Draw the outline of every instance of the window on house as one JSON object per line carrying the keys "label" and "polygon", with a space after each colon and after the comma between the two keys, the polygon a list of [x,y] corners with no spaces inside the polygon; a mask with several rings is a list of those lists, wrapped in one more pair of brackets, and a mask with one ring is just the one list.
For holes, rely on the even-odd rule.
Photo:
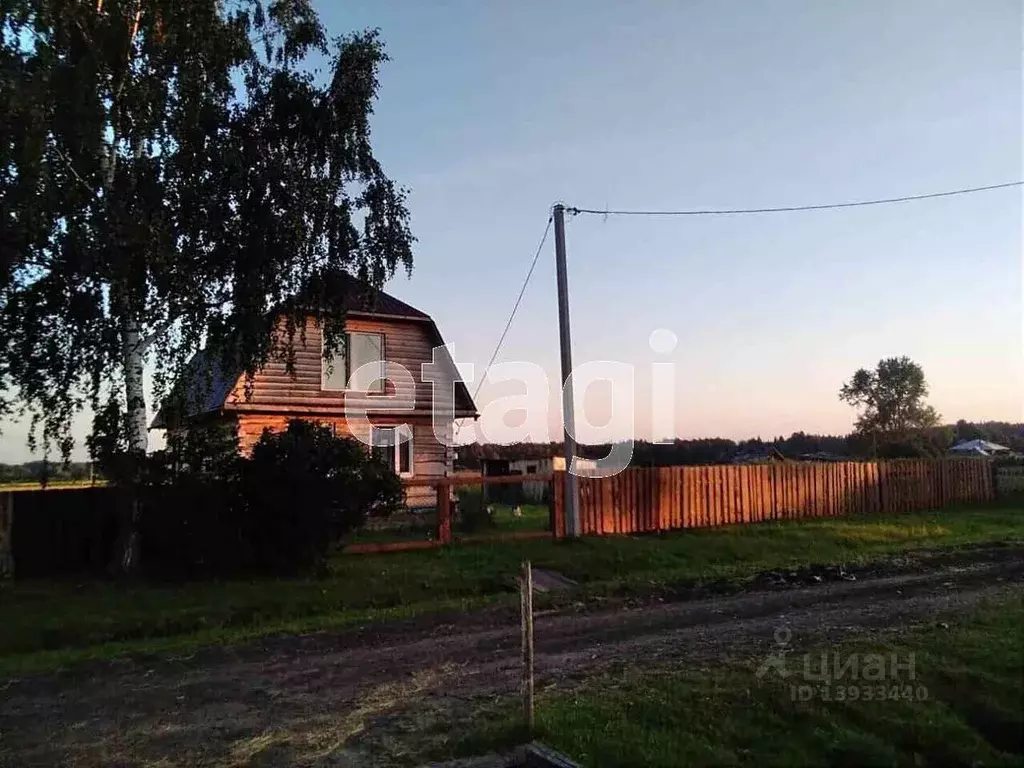
{"label": "window on house", "polygon": [[530,464],[526,466],[526,474],[535,474],[537,471],[537,464]]}
{"label": "window on house", "polygon": [[401,427],[379,427],[373,426],[371,430],[371,450],[373,455],[389,466],[398,474],[404,476],[411,476],[413,472],[413,446],[411,429],[405,426]]}
{"label": "window on house", "polygon": [[323,361],[322,390],[357,390],[378,393],[383,393],[385,384],[384,357],[384,334],[360,333],[347,333],[345,347],[338,351],[328,360]]}

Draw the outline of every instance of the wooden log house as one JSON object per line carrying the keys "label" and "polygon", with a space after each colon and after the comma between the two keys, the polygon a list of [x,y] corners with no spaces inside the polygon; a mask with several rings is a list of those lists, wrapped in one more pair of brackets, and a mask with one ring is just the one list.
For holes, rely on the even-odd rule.
{"label": "wooden log house", "polygon": [[[254,377],[247,393],[244,371],[222,372],[220,364],[199,353],[188,366],[189,372],[176,390],[188,392],[181,414],[171,417],[172,409],[163,408],[151,426],[156,429],[195,429],[227,424],[236,427],[240,452],[249,453],[265,429],[276,431],[284,429],[289,420],[298,418],[331,426],[337,434],[358,436],[403,478],[441,477],[452,472],[453,451],[450,447],[454,420],[479,417],[474,402],[446,350],[439,330],[430,316],[386,293],[368,290],[364,284],[346,275],[334,275],[329,282],[332,290],[339,291],[346,312],[344,349],[325,359],[322,330],[312,317],[307,317],[304,340],[296,333],[294,344],[294,373],[287,372],[284,360],[272,359]],[[448,414],[441,433],[436,435],[433,420],[433,387],[447,387],[450,393],[454,383],[454,412]],[[415,484],[407,487],[406,500],[408,508],[434,507],[436,502],[435,490],[428,485]],[[433,375],[424,376],[421,367],[434,361]],[[400,398],[408,410],[394,411],[395,398]],[[398,363],[412,376],[410,380],[394,368]]]}

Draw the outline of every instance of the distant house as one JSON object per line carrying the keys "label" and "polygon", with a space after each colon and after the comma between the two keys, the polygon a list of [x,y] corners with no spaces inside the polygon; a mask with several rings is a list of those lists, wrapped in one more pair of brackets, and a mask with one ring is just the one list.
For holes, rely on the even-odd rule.
{"label": "distant house", "polygon": [[800,454],[797,459],[801,461],[814,462],[841,462],[850,461],[849,457],[823,451]]}
{"label": "distant house", "polygon": [[[525,444],[512,446],[499,458],[480,458],[481,475],[488,476],[530,475],[553,472],[555,453],[546,445]],[[533,502],[538,502],[544,500],[548,486],[547,482],[531,481],[515,486],[503,487],[499,486],[485,486],[485,494],[490,500],[521,499]]]}
{"label": "distant house", "polygon": [[767,445],[769,446],[757,447],[739,452],[733,456],[730,463],[735,464],[756,464],[782,462],[787,458],[773,445]]}
{"label": "distant house", "polygon": [[[506,456],[502,458],[480,458],[481,472],[484,476],[499,476],[545,474],[555,471],[565,471],[566,465],[565,458],[546,445],[525,444],[521,446],[511,446]],[[547,495],[550,487],[548,481],[528,481],[520,484],[522,498],[528,501],[539,502],[547,499]],[[501,486],[486,487],[489,498],[496,500],[520,496],[516,491],[498,490]],[[596,461],[577,457],[575,466],[578,473],[583,473],[596,467]]]}
{"label": "distant house", "polygon": [[968,457],[994,457],[1007,455],[1011,455],[1011,450],[1007,447],[984,440],[979,439],[962,441],[949,448],[948,454],[953,456]]}
{"label": "distant house", "polygon": [[[451,390],[454,381],[454,412],[446,419],[440,440],[433,430],[432,383],[422,378],[421,365],[434,362],[435,348],[445,345],[439,329],[430,316],[384,292],[376,291],[348,275],[334,275],[324,283],[345,309],[347,341],[343,349],[325,360],[322,329],[310,315],[306,322],[304,339],[296,334],[294,373],[287,373],[285,360],[272,360],[254,376],[248,395],[243,370],[225,370],[202,351],[189,363],[188,374],[175,390],[185,405],[161,410],[151,427],[182,430],[229,422],[237,428],[240,452],[249,453],[265,430],[282,431],[289,420],[298,418],[330,426],[337,434],[358,436],[402,477],[441,477],[452,470],[451,432],[454,419],[478,417],[471,394],[460,380],[446,349],[439,351],[447,379],[436,383]],[[408,507],[434,506],[436,492],[429,487],[410,487],[407,492]],[[395,363],[404,367],[413,378],[412,389],[396,392]],[[398,394],[410,410],[395,411],[393,402]],[[350,420],[357,412],[367,419]]]}

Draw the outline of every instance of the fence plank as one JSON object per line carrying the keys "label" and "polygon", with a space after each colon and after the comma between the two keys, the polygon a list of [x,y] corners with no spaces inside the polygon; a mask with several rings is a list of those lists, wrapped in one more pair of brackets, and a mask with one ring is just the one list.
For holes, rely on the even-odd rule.
{"label": "fence plank", "polygon": [[712,466],[708,468],[708,478],[711,485],[711,495],[708,501],[708,525],[722,525],[722,476],[721,467]]}
{"label": "fence plank", "polygon": [[701,527],[707,524],[709,514],[708,512],[710,501],[710,479],[707,467],[700,467],[697,475],[696,498],[698,505],[694,523],[696,527]]}
{"label": "fence plank", "polygon": [[684,526],[682,510],[683,500],[683,468],[679,467],[671,467],[673,513],[672,520],[674,529],[680,529]]}
{"label": "fence plank", "polygon": [[681,527],[686,528],[691,527],[692,500],[693,468],[683,467],[680,471],[682,500],[681,505]]}
{"label": "fence plank", "polygon": [[729,525],[732,521],[732,517],[735,504],[734,499],[735,488],[734,487],[734,473],[728,472],[724,466],[715,467],[719,477],[720,485],[720,517],[718,523],[720,525]]}
{"label": "fence plank", "polygon": [[702,527],[713,525],[715,498],[715,477],[713,467],[707,466],[702,468],[702,482],[704,503],[704,507],[700,524]]}
{"label": "fence plank", "polygon": [[750,490],[751,476],[753,469],[751,466],[741,466],[738,477],[739,481],[739,487],[738,500],[739,508],[738,512],[739,518],[736,522],[740,522],[747,524],[751,522],[751,507],[752,503]]}
{"label": "fence plank", "polygon": [[781,519],[790,519],[793,506],[792,499],[793,489],[795,484],[792,481],[792,475],[795,467],[788,464],[783,464],[780,468],[780,476],[779,493],[781,500]]}
{"label": "fence plank", "polygon": [[678,502],[679,528],[685,528],[689,527],[690,494],[690,476],[691,472],[690,468],[680,466],[678,474]]}
{"label": "fence plank", "polygon": [[781,472],[781,467],[777,464],[773,464],[769,469],[768,478],[769,492],[771,500],[771,519],[776,521],[779,517],[780,504],[778,494],[779,482],[778,477]]}
{"label": "fence plank", "polygon": [[701,479],[703,491],[702,494],[704,506],[702,510],[700,524],[703,527],[712,525],[713,517],[714,499],[715,489],[713,468],[710,466],[701,467]]}
{"label": "fence plank", "polygon": [[716,493],[713,525],[723,525],[727,523],[726,511],[727,505],[726,501],[727,489],[726,471],[724,466],[716,466],[714,469],[716,488]]}
{"label": "fence plank", "polygon": [[688,527],[700,527],[705,501],[704,494],[703,471],[703,467],[695,467],[687,470],[690,485],[689,492],[689,501],[690,505],[687,513]]}
{"label": "fence plank", "polygon": [[753,499],[752,517],[752,521],[756,522],[760,522],[765,519],[764,508],[763,480],[768,465],[757,465],[752,470],[752,483],[751,487]]}

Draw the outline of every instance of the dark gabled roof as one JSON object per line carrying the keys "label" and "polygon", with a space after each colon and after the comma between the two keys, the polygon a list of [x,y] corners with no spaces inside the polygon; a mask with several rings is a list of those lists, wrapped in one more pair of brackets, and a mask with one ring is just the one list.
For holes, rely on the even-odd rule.
{"label": "dark gabled roof", "polygon": [[166,429],[171,423],[183,418],[191,418],[218,411],[224,404],[244,370],[239,366],[227,370],[217,355],[212,355],[206,350],[200,350],[191,359],[171,395],[156,415],[150,428],[155,429]]}
{"label": "dark gabled roof", "polygon": [[[294,298],[302,306],[325,306],[324,298],[329,296],[331,307],[353,313],[405,319],[426,322],[429,336],[435,346],[442,346],[444,342],[439,330],[428,314],[348,274],[337,272],[319,276]],[[225,366],[217,355],[212,355],[201,349],[190,361],[171,399],[181,398],[175,406],[181,410],[181,417],[188,419],[219,411],[245,371],[241,366]],[[465,384],[459,380],[455,385],[455,403],[457,412],[476,412],[475,404]],[[173,419],[165,403],[156,416],[150,428],[165,430]]]}
{"label": "dark gabled roof", "polygon": [[348,312],[371,314],[422,320],[430,320],[429,315],[385,292],[374,288],[369,284],[346,273],[332,272],[317,276],[297,295],[296,300],[300,305],[338,308]]}
{"label": "dark gabled roof", "polygon": [[731,459],[731,463],[735,464],[758,463],[769,461],[786,461],[786,457],[773,445],[768,445],[761,447],[756,447],[736,453]]}

